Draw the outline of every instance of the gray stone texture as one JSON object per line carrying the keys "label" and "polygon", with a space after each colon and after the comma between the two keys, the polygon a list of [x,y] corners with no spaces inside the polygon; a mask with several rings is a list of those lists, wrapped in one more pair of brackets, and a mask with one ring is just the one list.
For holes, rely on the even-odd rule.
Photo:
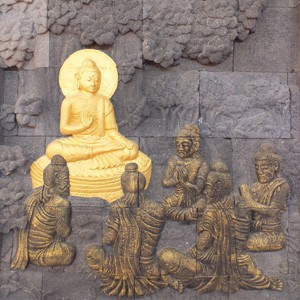
{"label": "gray stone texture", "polygon": [[200,83],[200,107],[201,115],[200,124],[203,136],[214,137],[237,138],[291,138],[291,133],[290,122],[291,117],[290,106],[290,91],[286,81],[286,75],[282,75],[261,73],[217,73],[201,72]]}
{"label": "gray stone texture", "polygon": [[291,72],[293,68],[293,62],[295,58],[296,40],[297,27],[295,25],[297,15],[295,9],[285,8],[267,8],[264,12],[263,18],[259,19],[256,28],[255,34],[251,35],[247,40],[242,43],[235,43],[234,58],[234,71],[251,72]]}
{"label": "gray stone texture", "polygon": [[[40,0],[0,1],[0,67],[9,69],[0,70],[0,118],[3,135],[0,140],[7,148],[0,148],[0,299],[21,300],[49,300],[60,299],[81,300],[118,299],[101,294],[99,278],[86,265],[83,248],[92,243],[101,244],[109,209],[107,201],[97,198],[69,197],[72,204],[72,232],[68,241],[76,245],[77,255],[72,265],[64,268],[44,268],[31,265],[24,271],[12,271],[9,266],[17,245],[17,228],[23,225],[23,204],[31,189],[30,164],[44,154],[47,144],[61,136],[59,129],[60,108],[63,97],[58,84],[59,68],[68,56],[79,49],[88,48],[100,49],[112,57],[117,63],[119,78],[118,88],[112,99],[121,133],[139,144],[141,150],[151,158],[153,163],[152,176],[146,196],[160,203],[174,191],[162,187],[161,180],[163,170],[169,158],[175,154],[175,135],[184,124],[199,124],[201,129],[201,154],[209,164],[218,159],[225,160],[233,177],[235,193],[241,183],[253,184],[256,180],[253,156],[262,143],[272,143],[282,156],[281,173],[290,182],[292,191],[288,210],[283,217],[283,226],[288,239],[287,245],[281,252],[249,253],[257,265],[266,275],[279,277],[285,286],[282,292],[266,290],[241,290],[234,294],[209,293],[204,295],[187,288],[182,294],[168,287],[141,299],[154,300],[197,299],[222,300],[257,299],[298,300],[300,296],[300,187],[300,54],[299,37],[300,7],[296,0],[235,0],[185,1],[139,1]],[[167,220],[157,249],[172,247],[184,252],[196,243],[196,222],[186,224]],[[41,99],[41,111],[37,112],[35,105],[21,99]],[[21,150],[14,155],[16,147]]]}

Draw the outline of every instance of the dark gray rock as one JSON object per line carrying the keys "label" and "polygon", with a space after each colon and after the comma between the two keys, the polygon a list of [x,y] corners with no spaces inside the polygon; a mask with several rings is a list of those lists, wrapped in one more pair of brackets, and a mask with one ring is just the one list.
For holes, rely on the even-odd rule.
{"label": "dark gray rock", "polygon": [[215,73],[201,72],[200,83],[200,108],[201,114],[200,125],[203,136],[214,137],[241,138],[291,138],[291,133],[290,122],[291,117],[290,110],[290,92],[284,76],[275,74],[263,73]]}
{"label": "dark gray rock", "polygon": [[259,19],[256,26],[256,30],[255,34],[251,35],[247,40],[242,43],[236,43],[234,53],[234,71],[261,72],[290,72],[293,68],[293,62],[296,46],[296,10],[280,8],[267,8],[264,12],[263,18]]}

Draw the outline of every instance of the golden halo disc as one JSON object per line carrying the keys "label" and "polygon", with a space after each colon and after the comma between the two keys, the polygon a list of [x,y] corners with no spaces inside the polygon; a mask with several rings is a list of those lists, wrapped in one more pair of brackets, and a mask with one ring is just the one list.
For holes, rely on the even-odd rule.
{"label": "golden halo disc", "polygon": [[59,84],[61,88],[62,92],[66,97],[74,95],[78,93],[78,87],[77,82],[76,75],[83,62],[87,59],[93,60],[96,64],[101,73],[101,84],[98,93],[109,99],[111,98],[117,88],[118,82],[118,77],[117,68],[115,63],[113,59],[103,52],[98,50],[90,49],[84,49],[75,52],[68,57],[63,64],[60,70],[59,77]]}

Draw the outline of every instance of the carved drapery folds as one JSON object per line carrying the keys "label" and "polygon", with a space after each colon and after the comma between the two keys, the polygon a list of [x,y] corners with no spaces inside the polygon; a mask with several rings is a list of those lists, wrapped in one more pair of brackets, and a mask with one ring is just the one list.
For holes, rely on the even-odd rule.
{"label": "carved drapery folds", "polygon": [[[87,263],[100,279],[100,288],[103,293],[112,296],[142,296],[154,293],[159,289],[169,286],[180,292],[186,289],[193,289],[200,293],[217,291],[225,293],[234,293],[241,289],[254,290],[268,289],[282,292],[283,286],[281,279],[265,274],[251,255],[251,251],[274,251],[284,249],[286,240],[281,218],[286,208],[290,193],[289,183],[279,173],[280,156],[272,145],[264,144],[258,149],[253,160],[258,180],[252,187],[241,183],[238,194],[234,192],[232,177],[227,165],[221,160],[213,160],[211,168],[200,155],[200,147],[201,143],[199,129],[196,125],[187,125],[178,132],[175,143],[176,154],[169,159],[162,176],[162,183],[165,188],[175,187],[174,191],[161,202],[156,202],[147,198],[144,191],[145,179],[138,171],[138,164],[127,164],[121,179],[124,196],[110,205],[109,214],[103,240],[104,246],[92,244],[87,246],[85,252]],[[188,224],[196,229],[196,244],[184,252],[171,247],[158,248],[160,237],[166,223],[171,220]]]}

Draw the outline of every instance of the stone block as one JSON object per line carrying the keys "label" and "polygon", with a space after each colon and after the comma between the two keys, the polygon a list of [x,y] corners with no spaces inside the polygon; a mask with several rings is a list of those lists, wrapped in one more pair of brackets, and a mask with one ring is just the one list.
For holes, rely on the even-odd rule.
{"label": "stone block", "polygon": [[198,122],[199,116],[199,95],[198,91],[199,85],[199,71],[190,71],[179,73],[170,70],[159,76],[157,72],[146,72],[142,73],[138,71],[135,79],[125,85],[119,85],[117,92],[113,98],[116,104],[115,108],[120,130],[123,134],[131,136],[161,136],[170,137],[175,136],[176,132],[184,125]]}
{"label": "stone block", "polygon": [[298,74],[289,74],[288,79],[291,96],[291,121],[292,133],[292,137],[298,139],[300,138],[300,96],[299,85],[297,85],[298,81]]}
{"label": "stone block", "polygon": [[234,56],[234,71],[261,72],[291,72],[296,48],[296,36],[297,28],[296,23],[297,11],[289,8],[267,8],[262,14],[256,25],[256,32],[250,36],[247,40],[242,43],[235,43]]}
{"label": "stone block", "polygon": [[248,138],[290,138],[291,134],[290,121],[291,117],[290,110],[290,93],[289,88],[286,82],[287,78],[283,75],[260,73],[215,73],[201,72],[200,81],[200,110],[201,112],[200,125],[203,137]]}
{"label": "stone block", "polygon": [[60,109],[61,103],[64,98],[60,90],[58,82],[58,69],[54,68],[39,68],[41,69],[21,71],[19,73],[20,78],[18,90],[18,96],[23,95],[32,98],[38,98],[42,100],[42,111],[36,120],[36,127],[32,128],[19,126],[18,135],[23,136],[50,136],[59,135],[59,127]]}
{"label": "stone block", "polygon": [[282,8],[288,8],[293,1],[296,1],[294,0],[273,0],[271,1],[267,1],[267,5],[268,9],[270,7],[275,8],[273,7]]}
{"label": "stone block", "polygon": [[50,67],[59,68],[61,67],[63,63],[70,55],[78,50],[82,49],[82,45],[81,45],[79,36],[71,34],[63,33],[59,35],[51,33],[50,31],[50,39],[49,44],[50,42],[49,59],[49,65]]}
{"label": "stone block", "polygon": [[189,289],[185,289],[183,293],[182,294],[173,289],[169,287],[168,287],[161,290],[160,290],[156,293],[149,296],[143,297],[143,299],[148,300],[162,300],[160,299],[169,300],[175,299],[178,300],[193,300],[197,299],[212,300],[226,300],[230,299],[228,294],[217,293],[217,292],[206,294],[200,293],[195,290]]}

